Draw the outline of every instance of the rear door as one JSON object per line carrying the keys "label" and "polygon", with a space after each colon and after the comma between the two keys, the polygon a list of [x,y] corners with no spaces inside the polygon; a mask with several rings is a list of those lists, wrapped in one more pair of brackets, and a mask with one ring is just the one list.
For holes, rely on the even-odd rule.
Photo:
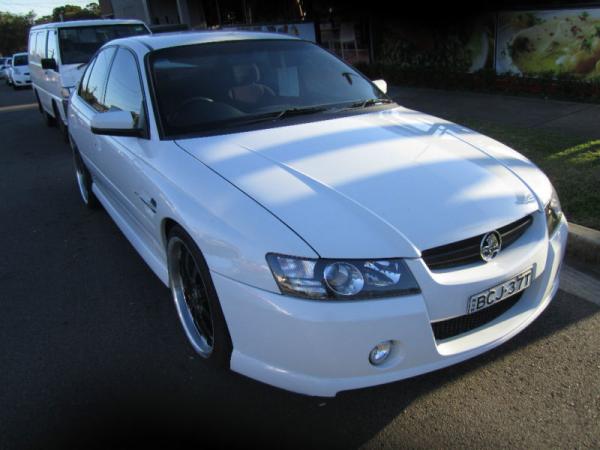
{"label": "rear door", "polygon": [[97,54],[86,71],[77,94],[72,103],[73,112],[69,120],[70,133],[95,181],[104,191],[111,190],[111,185],[108,181],[105,172],[101,166],[102,160],[102,152],[99,146],[98,137],[91,132],[91,120],[97,114],[107,110],[103,102],[107,76],[116,50],[116,47],[107,47]]}

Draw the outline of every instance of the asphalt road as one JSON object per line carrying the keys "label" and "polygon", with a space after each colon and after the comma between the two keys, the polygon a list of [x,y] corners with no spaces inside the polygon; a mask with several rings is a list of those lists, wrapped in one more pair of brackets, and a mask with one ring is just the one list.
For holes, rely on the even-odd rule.
{"label": "asphalt road", "polygon": [[412,448],[600,448],[600,306],[561,291],[546,312],[528,329],[503,346],[469,362],[409,380],[373,388],[341,393],[334,399],[311,398],[288,393],[231,373],[208,370],[187,344],[168,293],[103,211],[89,212],[79,203],[70,156],[56,129],[46,128],[32,102],[32,91],[14,92],[2,84],[0,90],[0,211],[2,222],[0,243],[0,448],[205,448],[209,442],[249,446],[257,442],[267,447]]}

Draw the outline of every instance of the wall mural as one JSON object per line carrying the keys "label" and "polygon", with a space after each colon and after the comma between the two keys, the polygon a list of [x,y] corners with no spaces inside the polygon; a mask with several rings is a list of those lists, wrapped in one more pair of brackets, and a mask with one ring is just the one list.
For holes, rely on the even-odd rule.
{"label": "wall mural", "polygon": [[496,72],[519,74],[526,76],[560,77],[565,75],[585,79],[600,78],[600,9],[584,9],[578,10],[507,12],[499,13],[498,18]]}

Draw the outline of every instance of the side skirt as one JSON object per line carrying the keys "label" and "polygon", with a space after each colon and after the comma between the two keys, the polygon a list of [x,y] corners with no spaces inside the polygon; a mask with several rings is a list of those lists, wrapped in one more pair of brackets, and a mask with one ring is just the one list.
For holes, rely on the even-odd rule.
{"label": "side skirt", "polygon": [[95,183],[92,183],[92,190],[105,209],[122,232],[146,263],[164,284],[169,287],[168,269],[165,258],[153,251],[140,236],[140,233],[131,225],[131,221],[126,220],[123,214],[115,208],[108,198]]}

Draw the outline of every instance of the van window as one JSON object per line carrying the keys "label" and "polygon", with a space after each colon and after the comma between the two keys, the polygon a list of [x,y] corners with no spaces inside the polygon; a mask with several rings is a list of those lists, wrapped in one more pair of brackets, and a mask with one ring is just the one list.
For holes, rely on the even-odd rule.
{"label": "van window", "polygon": [[46,57],[46,38],[47,32],[45,31],[41,31],[40,33],[39,31],[36,41],[36,48],[35,55],[38,60]]}
{"label": "van window", "polygon": [[137,124],[142,108],[143,96],[136,59],[130,51],[120,48],[115,58],[108,79],[105,96],[104,104],[107,109],[115,109],[130,112]]}
{"label": "van window", "polygon": [[136,35],[149,34],[147,28],[141,24],[135,24],[131,25],[111,25],[80,27],[64,28],[59,29],[59,43],[61,55],[61,60],[63,64],[76,64],[87,63],[96,51],[105,43],[114,39]]}
{"label": "van window", "polygon": [[47,56],[45,57],[52,59],[58,60],[58,57],[56,45],[56,31],[51,29],[48,33],[47,42],[47,53],[46,51]]}
{"label": "van window", "polygon": [[35,53],[36,45],[36,38],[38,33],[37,32],[33,32],[30,34],[29,47],[29,55],[33,57]]}
{"label": "van window", "polygon": [[106,110],[104,103],[104,94],[107,74],[115,51],[115,47],[108,47],[100,52],[95,59],[94,65],[91,69],[89,79],[86,86],[82,91],[82,98],[95,109],[102,112]]}

